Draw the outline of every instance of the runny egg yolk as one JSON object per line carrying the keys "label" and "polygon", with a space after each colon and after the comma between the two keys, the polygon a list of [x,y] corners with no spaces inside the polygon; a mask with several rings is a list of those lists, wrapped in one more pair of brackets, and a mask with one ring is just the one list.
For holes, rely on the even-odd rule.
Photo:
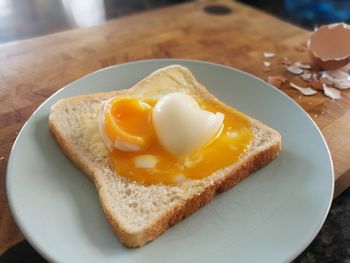
{"label": "runny egg yolk", "polygon": [[154,130],[151,123],[151,114],[152,107],[148,104],[131,97],[119,97],[121,98],[116,98],[109,102],[105,105],[106,109],[104,111],[104,133],[112,144],[116,147],[125,150],[128,146],[130,151],[136,150],[137,151],[145,149],[149,146],[154,138]]}
{"label": "runny egg yolk", "polygon": [[104,111],[104,122],[102,130],[113,143],[117,140],[139,146],[137,151],[124,151],[117,147],[113,147],[109,148],[109,157],[118,175],[125,177],[131,180],[145,185],[156,184],[174,185],[187,179],[202,179],[221,169],[237,162],[253,140],[253,134],[250,121],[241,113],[222,105],[213,104],[209,101],[198,101],[201,108],[207,111],[224,113],[225,117],[223,124],[223,129],[218,137],[209,144],[194,151],[184,156],[176,156],[172,154],[161,145],[156,136],[151,117],[152,110],[157,100],[153,99],[149,99],[139,100],[135,98],[127,97],[122,97],[110,101],[108,109]]}

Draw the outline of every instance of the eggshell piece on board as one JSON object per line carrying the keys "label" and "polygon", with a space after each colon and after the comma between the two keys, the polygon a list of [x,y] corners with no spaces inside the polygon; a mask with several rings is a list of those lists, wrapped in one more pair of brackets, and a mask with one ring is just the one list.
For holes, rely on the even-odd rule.
{"label": "eggshell piece on board", "polygon": [[338,69],[347,65],[350,61],[350,25],[343,23],[336,23],[338,24],[325,25],[320,27],[313,32],[308,42],[308,50],[311,62],[315,66],[327,70],[333,70]]}

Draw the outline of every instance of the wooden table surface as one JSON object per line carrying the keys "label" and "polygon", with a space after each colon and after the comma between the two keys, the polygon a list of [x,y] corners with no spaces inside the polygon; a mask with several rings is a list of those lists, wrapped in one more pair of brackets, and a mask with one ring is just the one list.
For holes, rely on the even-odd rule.
{"label": "wooden table surface", "polygon": [[[308,38],[309,32],[281,21],[269,15],[232,1],[218,0],[220,1],[198,1],[138,14],[115,20],[98,27],[73,30],[38,38],[7,44],[0,46],[0,218],[0,254],[9,246],[23,238],[10,213],[6,196],[5,183],[7,161],[13,142],[24,123],[38,106],[57,90],[80,77],[104,67],[130,61],[154,58],[182,58],[204,60],[232,66],[248,72],[265,79],[269,75],[281,74],[290,79],[294,77],[285,71],[281,63],[284,56],[294,61],[307,59],[306,53],[296,51],[295,46]],[[334,101],[320,94],[306,98],[292,88],[281,89],[294,99],[310,114],[322,131],[330,148],[335,168],[337,193],[343,190],[349,183],[350,171],[350,135],[350,92],[344,91],[342,100]],[[213,4],[226,6],[231,9],[231,13],[224,15],[209,14],[204,11],[205,7]],[[271,72],[263,72],[263,51],[276,51],[277,57],[268,60],[273,63]]]}

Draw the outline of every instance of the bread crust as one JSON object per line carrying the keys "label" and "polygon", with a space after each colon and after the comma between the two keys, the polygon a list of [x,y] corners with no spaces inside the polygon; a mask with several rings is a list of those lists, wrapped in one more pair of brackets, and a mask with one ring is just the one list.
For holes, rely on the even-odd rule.
{"label": "bread crust", "polygon": [[245,178],[252,172],[261,168],[277,157],[281,148],[280,142],[275,142],[277,143],[255,155],[250,156],[239,168],[226,175],[224,179],[216,182],[212,185],[205,188],[199,195],[195,195],[185,201],[179,206],[168,213],[146,230],[140,233],[126,233],[123,228],[119,226],[117,221],[113,220],[113,216],[106,205],[102,202],[103,209],[108,219],[112,226],[113,230],[124,245],[131,248],[140,247],[153,240],[163,233],[170,227],[192,214],[202,207],[209,203],[218,194],[229,190]]}
{"label": "bread crust", "polygon": [[[126,231],[120,223],[115,218],[111,209],[103,199],[100,190],[102,186],[99,183],[94,174],[94,170],[85,163],[82,158],[76,154],[62,133],[53,117],[50,113],[49,122],[49,127],[53,136],[67,157],[93,181],[99,194],[101,205],[111,225],[113,230],[124,245],[128,247],[139,247],[156,238],[173,225],[192,214],[212,200],[216,194],[224,192],[230,189],[246,177],[252,172],[264,166],[276,158],[281,149],[281,137],[279,133],[262,123],[247,116],[255,127],[266,130],[276,137],[274,143],[252,152],[248,155],[244,155],[237,166],[219,180],[215,181],[200,192],[181,202],[181,204],[175,207],[164,215],[158,220],[142,231],[133,233]],[[94,94],[77,97],[68,98],[55,104],[52,109],[53,114],[55,111],[55,107],[59,107],[66,103],[73,103],[80,100],[95,99],[101,99],[121,95],[129,95],[137,91],[142,87],[142,83],[152,76],[152,74],[137,84],[132,89],[112,92]],[[197,82],[188,70],[178,66],[182,72],[195,88],[203,99],[210,100],[228,109],[232,109],[207,91],[206,88]]]}

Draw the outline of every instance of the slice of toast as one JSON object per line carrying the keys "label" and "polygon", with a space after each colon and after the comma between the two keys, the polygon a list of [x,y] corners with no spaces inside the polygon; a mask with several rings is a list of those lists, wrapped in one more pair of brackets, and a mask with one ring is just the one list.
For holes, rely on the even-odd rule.
{"label": "slice of toast", "polygon": [[53,105],[49,119],[49,127],[57,142],[64,152],[95,184],[103,209],[116,234],[124,245],[130,247],[138,247],[156,238],[168,228],[194,212],[212,200],[217,193],[226,191],[243,179],[251,172],[260,168],[274,159],[279,153],[281,149],[281,137],[279,133],[258,121],[248,117],[251,121],[254,138],[248,149],[239,161],[221,169],[201,180],[187,180],[175,186],[161,185],[153,185],[147,186],[132,182],[125,178],[117,175],[109,163],[107,150],[98,133],[98,114],[101,102],[111,97],[125,95],[141,98],[161,95],[176,91],[185,92],[193,97],[207,100],[232,110],[229,106],[225,105],[211,94],[198,82],[187,68],[178,65],[174,65],[159,70],[153,73],[128,90],[124,90],[73,97],[62,100]]}

